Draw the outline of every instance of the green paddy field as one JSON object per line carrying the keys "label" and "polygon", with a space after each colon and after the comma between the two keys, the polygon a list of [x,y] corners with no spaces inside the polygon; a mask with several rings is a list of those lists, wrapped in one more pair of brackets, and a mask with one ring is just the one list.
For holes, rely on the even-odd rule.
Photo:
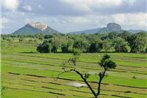
{"label": "green paddy field", "polygon": [[[53,54],[41,54],[36,52],[36,45],[32,43],[3,42],[2,40],[1,47],[1,58],[2,88],[2,98],[94,98],[90,91],[87,87],[81,87],[81,88],[68,85],[67,84],[72,82],[83,83],[79,76],[73,73],[67,73],[63,74],[57,79],[58,75],[63,71],[61,68],[62,62],[72,57],[72,54],[59,53]],[[147,54],[118,53],[108,53],[112,58],[112,59],[118,66],[114,69],[109,71],[106,76],[102,82],[102,90],[100,98],[147,98]],[[80,58],[78,62],[78,70],[84,73],[90,73],[91,75],[88,80],[91,84],[96,90],[97,85],[95,82],[99,79],[95,75],[95,73],[100,72],[102,68],[97,64],[105,53],[83,53]]]}

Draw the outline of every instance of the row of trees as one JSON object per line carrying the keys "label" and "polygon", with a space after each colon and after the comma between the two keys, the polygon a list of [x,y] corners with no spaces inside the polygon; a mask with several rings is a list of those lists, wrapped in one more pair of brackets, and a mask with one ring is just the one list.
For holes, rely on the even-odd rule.
{"label": "row of trees", "polygon": [[44,36],[44,42],[37,47],[37,51],[41,53],[49,53],[53,52],[54,53],[59,52],[68,53],[73,51],[73,49],[78,49],[82,52],[88,52],[92,53],[99,52],[127,52],[138,53],[142,53],[147,52],[147,41],[146,36],[147,38],[147,33],[145,32],[141,32],[133,34],[129,32],[125,31],[122,33],[118,33],[114,32],[102,34],[103,33],[91,34],[83,34],[79,35],[69,34],[62,35],[48,36]]}

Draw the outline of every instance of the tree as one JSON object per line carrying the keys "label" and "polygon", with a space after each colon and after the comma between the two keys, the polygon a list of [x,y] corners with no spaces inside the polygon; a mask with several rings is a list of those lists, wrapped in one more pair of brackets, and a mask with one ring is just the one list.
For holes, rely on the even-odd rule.
{"label": "tree", "polygon": [[72,49],[73,41],[71,39],[67,38],[63,41],[61,48],[63,54],[64,53],[68,53],[72,51],[72,50],[68,49],[71,48]]}
{"label": "tree", "polygon": [[53,46],[51,50],[53,53],[57,53],[57,49],[59,49],[55,46]]}
{"label": "tree", "polygon": [[68,53],[69,52],[68,47],[69,46],[63,46],[61,47],[62,53]]}
{"label": "tree", "polygon": [[110,50],[112,46],[112,41],[110,40],[104,40],[102,43],[102,47],[105,52],[109,52],[107,51]]}
{"label": "tree", "polygon": [[38,45],[36,50],[41,53],[51,53],[52,49],[52,45],[50,41],[46,41],[46,39],[43,43]]}
{"label": "tree", "polygon": [[89,48],[89,52],[93,53],[100,52],[100,51],[102,48],[101,43],[91,43],[90,47]]}
{"label": "tree", "polygon": [[124,33],[119,34],[119,36],[127,41],[128,41],[129,37],[130,39],[131,33],[127,31],[122,32]]}
{"label": "tree", "polygon": [[81,40],[83,39],[79,40],[75,40],[74,45],[73,43],[73,48],[76,48],[81,50],[81,52],[87,52],[89,45],[89,43],[85,40]]}
{"label": "tree", "polygon": [[43,40],[44,39],[44,35],[42,33],[38,33],[34,35],[34,37],[40,40]]}
{"label": "tree", "polygon": [[52,51],[55,53],[57,53],[58,48],[62,47],[61,46],[61,41],[59,40],[63,39],[58,36],[55,37],[53,37],[51,41],[52,41],[52,47],[53,45]]}
{"label": "tree", "polygon": [[48,39],[53,37],[53,35],[44,35],[44,39]]}
{"label": "tree", "polygon": [[130,52],[130,47],[128,46],[128,42],[123,39],[119,37],[115,39],[114,40],[113,45],[114,43],[115,52]]}
{"label": "tree", "polygon": [[[113,69],[117,67],[116,66],[115,62],[113,62],[110,58],[110,56],[106,54],[107,55],[104,55],[100,62],[98,64],[102,67],[103,71],[98,74],[99,76],[99,80],[97,82],[98,87],[97,85],[97,91],[94,90],[93,87],[92,87],[87,79],[90,77],[90,74],[86,73],[84,74],[80,72],[80,71],[76,69],[77,63],[77,61],[80,55],[78,51],[76,51],[72,54],[74,54],[74,57],[69,59],[68,62],[68,63],[72,65],[74,67],[71,67],[73,68],[69,67],[70,69],[67,70],[67,68],[66,64],[67,62],[66,62],[64,63],[62,69],[65,71],[62,73],[69,72],[74,72],[81,77],[81,78],[85,83],[95,98],[99,98],[100,94],[101,86],[102,81],[105,76],[107,70],[108,71],[109,69]],[[63,73],[58,74],[60,75]]]}
{"label": "tree", "polygon": [[109,39],[113,39],[117,37],[118,35],[118,33],[114,32],[110,32],[108,35],[108,36]]}
{"label": "tree", "polygon": [[147,52],[147,46],[145,52],[146,54]]}
{"label": "tree", "polygon": [[145,50],[147,46],[147,33],[143,32],[139,32],[139,33],[134,34],[130,37],[129,42],[129,43],[131,47],[131,52],[136,53],[145,52]]}
{"label": "tree", "polygon": [[90,35],[86,37],[87,39],[90,43],[101,42],[100,35],[101,37],[101,34],[97,35],[98,34],[93,34],[91,35]]}
{"label": "tree", "polygon": [[[107,55],[104,55],[99,64],[103,69],[103,71],[99,73],[99,78],[98,87],[98,91],[97,96],[101,95],[100,94],[100,91],[101,83],[106,73],[106,71],[108,71],[110,69],[115,69],[116,67],[115,61],[114,63],[111,59],[110,61],[110,56],[106,54]],[[96,98],[97,98],[97,97],[96,96]]]}

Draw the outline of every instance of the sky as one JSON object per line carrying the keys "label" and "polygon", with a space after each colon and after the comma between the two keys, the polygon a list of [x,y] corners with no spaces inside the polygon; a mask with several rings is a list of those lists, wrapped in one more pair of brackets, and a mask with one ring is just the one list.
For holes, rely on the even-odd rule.
{"label": "sky", "polygon": [[101,27],[106,27],[107,24],[112,22],[117,23],[121,25],[122,29],[128,30],[132,29],[135,30],[139,29],[140,30],[147,30],[147,0],[0,0],[1,9],[0,14],[0,19],[1,23],[0,25],[1,33],[9,34],[17,30],[22,27],[28,23],[33,22],[42,22],[48,24],[48,26],[61,32],[65,33],[69,32],[85,30],[90,29]]}

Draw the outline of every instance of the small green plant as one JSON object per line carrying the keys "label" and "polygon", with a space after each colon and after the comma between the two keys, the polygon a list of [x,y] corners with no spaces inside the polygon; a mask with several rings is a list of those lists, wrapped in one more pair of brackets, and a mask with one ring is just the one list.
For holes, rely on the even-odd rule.
{"label": "small green plant", "polygon": [[7,88],[3,86],[1,88],[1,95],[4,96],[4,90]]}

